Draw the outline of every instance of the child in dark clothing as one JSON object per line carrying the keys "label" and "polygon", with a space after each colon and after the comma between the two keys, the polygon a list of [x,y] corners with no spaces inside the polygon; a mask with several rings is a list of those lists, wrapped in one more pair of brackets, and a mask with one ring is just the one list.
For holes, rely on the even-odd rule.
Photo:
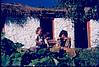
{"label": "child in dark clothing", "polygon": [[36,31],[37,36],[36,39],[36,46],[38,46],[40,48],[46,48],[47,46],[45,42],[45,39],[42,33],[42,28],[40,27],[38,27]]}
{"label": "child in dark clothing", "polygon": [[70,48],[71,45],[70,40],[68,37],[68,35],[67,31],[63,30],[62,30],[59,35],[59,40],[58,38],[59,42],[59,43],[61,47],[65,47]]}

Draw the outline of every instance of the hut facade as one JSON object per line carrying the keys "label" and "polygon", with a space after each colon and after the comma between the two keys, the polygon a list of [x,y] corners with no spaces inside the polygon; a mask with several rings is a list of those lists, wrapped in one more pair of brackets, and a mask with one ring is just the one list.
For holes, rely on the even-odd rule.
{"label": "hut facade", "polygon": [[[32,8],[28,6],[24,6],[20,4],[3,4],[3,2],[1,7],[2,7],[1,11],[3,20],[6,20],[2,22],[4,22],[3,30],[5,33],[5,37],[10,39],[11,40],[16,43],[17,42],[24,44],[24,47],[22,48],[29,48],[33,46],[35,46],[35,38],[36,34],[35,32],[37,28],[38,27],[42,27],[44,31],[45,32],[49,32],[51,36],[50,36],[52,40],[57,40],[57,39],[59,36],[60,31],[65,30],[68,32],[68,36],[71,40],[71,48],[75,48],[75,37],[79,36],[80,35],[75,36],[75,26],[76,26],[73,22],[73,20],[69,18],[65,18],[65,15],[69,12],[65,9],[54,9]],[[98,21],[90,20],[91,21],[87,22],[87,34],[88,44],[84,44],[87,45],[89,47],[96,47],[99,43],[99,32],[98,28],[99,30],[99,25]],[[96,40],[95,41],[95,42],[92,41]],[[96,46],[94,46],[95,44]]]}

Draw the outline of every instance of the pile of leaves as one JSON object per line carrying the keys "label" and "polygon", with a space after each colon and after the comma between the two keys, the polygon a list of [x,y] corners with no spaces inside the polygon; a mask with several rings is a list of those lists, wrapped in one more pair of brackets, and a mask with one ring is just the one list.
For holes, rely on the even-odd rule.
{"label": "pile of leaves", "polygon": [[20,48],[24,45],[20,43],[12,43],[14,42],[6,38],[2,38],[1,41],[1,65],[4,66],[65,66],[63,65],[68,66],[99,66],[99,48],[97,47],[98,48],[79,49],[75,49],[76,51],[76,55],[75,57],[71,57],[67,54],[69,53],[63,52],[53,52],[49,51],[49,49],[48,48],[40,49],[33,50],[33,51],[29,49],[26,49]]}

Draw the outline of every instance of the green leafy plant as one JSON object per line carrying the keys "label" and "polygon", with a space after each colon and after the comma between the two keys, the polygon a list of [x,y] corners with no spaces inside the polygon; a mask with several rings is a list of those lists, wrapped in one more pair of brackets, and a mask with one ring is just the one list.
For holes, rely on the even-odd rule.
{"label": "green leafy plant", "polygon": [[[76,54],[76,56],[74,57],[69,56],[68,53],[64,52],[60,53],[62,52],[57,53],[59,52],[52,52],[45,48],[43,49],[38,49],[34,51],[29,50],[20,48],[22,46],[17,46],[16,48],[16,44],[23,45],[20,43],[14,43],[10,40],[6,38],[5,38],[0,41],[2,41],[1,44],[1,65],[4,66],[65,66],[63,65],[68,66],[97,66],[99,65],[98,60],[99,62],[99,47],[95,48],[81,49],[75,48]],[[7,53],[8,52],[10,53]]]}
{"label": "green leafy plant", "polygon": [[1,57],[1,65],[4,66],[9,66],[10,61],[10,57],[7,55],[3,54]]}

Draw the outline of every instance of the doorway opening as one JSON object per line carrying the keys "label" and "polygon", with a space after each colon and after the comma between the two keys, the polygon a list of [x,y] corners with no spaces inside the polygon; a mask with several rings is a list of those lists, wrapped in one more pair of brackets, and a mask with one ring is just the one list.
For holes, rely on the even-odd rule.
{"label": "doorway opening", "polygon": [[43,34],[49,33],[49,36],[52,40],[53,38],[53,28],[52,19],[50,18],[40,18],[40,26],[43,30]]}

